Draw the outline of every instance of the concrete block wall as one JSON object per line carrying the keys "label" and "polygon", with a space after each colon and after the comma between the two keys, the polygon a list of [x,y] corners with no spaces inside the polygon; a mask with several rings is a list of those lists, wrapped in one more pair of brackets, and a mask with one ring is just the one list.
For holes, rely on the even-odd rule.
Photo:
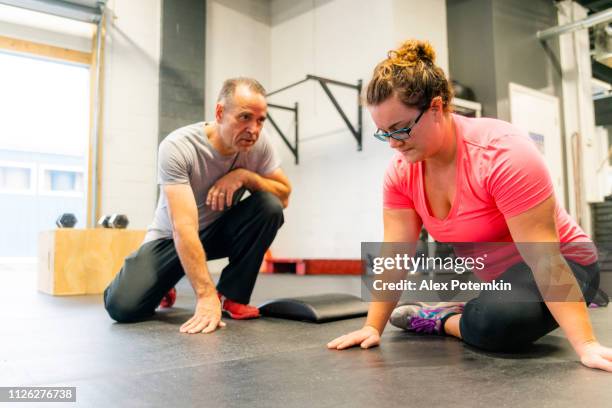
{"label": "concrete block wall", "polygon": [[[493,0],[447,0],[449,59],[449,71],[451,77],[472,88],[478,100],[482,105],[482,116],[497,117],[497,96],[495,84],[495,70],[493,24]],[[467,31],[465,27],[471,27]]]}
{"label": "concrete block wall", "polygon": [[170,132],[185,125],[203,120],[205,102],[204,97],[205,69],[205,36],[206,2],[199,0],[184,0],[180,1],[163,1],[162,7],[161,50],[159,99],[159,141],[163,140]]}

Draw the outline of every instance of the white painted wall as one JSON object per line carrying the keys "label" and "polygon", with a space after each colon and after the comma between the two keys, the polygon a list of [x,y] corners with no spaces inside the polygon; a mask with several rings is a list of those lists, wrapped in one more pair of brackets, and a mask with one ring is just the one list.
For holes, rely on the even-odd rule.
{"label": "white painted wall", "polygon": [[231,77],[244,76],[254,77],[260,81],[265,88],[269,85],[270,63],[270,45],[269,0],[207,0],[206,53],[205,106],[205,115],[208,120],[214,120],[214,112],[215,102],[224,80]]}
{"label": "white painted wall", "polygon": [[446,2],[445,0],[429,0],[425,1],[411,0],[393,0],[393,11],[394,31],[393,42],[398,43],[409,38],[414,38],[425,39],[431,42],[436,52],[436,63],[448,74],[448,68],[449,64],[448,57]]}
{"label": "white painted wall", "polygon": [[108,3],[109,11],[108,25],[105,59],[104,100],[102,170],[101,213],[126,213],[130,221],[130,228],[143,229],[152,221],[157,198],[156,164],[158,137],[158,97],[160,42],[161,0],[113,0]]}
{"label": "white painted wall", "polygon": [[[430,40],[438,52],[438,64],[448,70],[445,0],[430,0],[425,4],[417,0],[382,0],[374,3],[368,0],[317,0],[313,2],[296,0],[208,0],[207,9],[206,80],[206,117],[212,118],[216,96],[225,78],[241,75],[256,77],[270,91],[303,79],[307,73],[353,83],[360,79],[367,83],[375,64],[403,40],[413,37]],[[286,222],[272,248],[275,255],[317,258],[355,258],[360,256],[360,241],[382,239],[381,200],[381,184],[383,173],[393,152],[384,144],[371,138],[374,127],[365,108],[363,152],[357,152],[356,143],[318,84],[310,82],[270,98],[270,102],[282,104],[300,103],[300,165],[294,165],[292,155],[269,125],[268,129],[283,159],[283,167],[293,184],[294,190],[289,208],[285,212]],[[351,120],[356,123],[358,94],[352,90],[330,86]],[[287,113],[271,110],[272,115],[293,139],[293,121]]]}
{"label": "white painted wall", "polygon": [[[273,137],[283,157],[284,169],[293,183],[294,189],[290,205],[285,213],[286,221],[273,245],[273,253],[277,256],[320,258],[359,258],[361,241],[378,241],[382,239],[382,177],[392,153],[389,147],[370,136],[375,130],[368,113],[364,108],[364,140],[362,153],[356,150],[356,143],[317,82],[309,82],[270,98],[271,103],[292,104],[296,101],[300,103],[300,164],[295,166],[291,155],[278,136]],[[360,79],[366,84],[376,63],[403,40],[412,38],[429,39],[437,50],[439,64],[446,70],[448,66],[445,2],[441,0],[423,2],[415,0],[386,0],[373,3],[367,0],[352,0],[314,1],[314,8],[301,2],[273,0],[271,4],[271,44],[270,91],[304,78],[307,73],[353,83]],[[356,91],[330,86],[352,121],[356,121]],[[286,130],[293,138],[292,123],[287,114],[271,111]]]}

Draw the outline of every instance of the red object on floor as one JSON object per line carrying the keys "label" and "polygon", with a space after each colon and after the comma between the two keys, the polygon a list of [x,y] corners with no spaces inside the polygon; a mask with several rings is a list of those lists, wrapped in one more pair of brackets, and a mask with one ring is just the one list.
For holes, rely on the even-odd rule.
{"label": "red object on floor", "polygon": [[306,274],[310,275],[311,274],[316,275],[320,274],[341,275],[362,275],[362,259],[304,259],[305,264]]}
{"label": "red object on floor", "polygon": [[162,299],[159,306],[162,308],[169,308],[173,306],[176,300],[177,294],[176,288],[173,287]]}
{"label": "red object on floor", "polygon": [[261,265],[260,268],[260,272],[263,273],[270,273],[268,270],[269,265],[268,264],[268,260],[272,259],[273,257],[271,249],[268,249],[265,254]]}
{"label": "red object on floor", "polygon": [[303,259],[287,258],[268,258],[263,262],[262,272],[267,273],[294,273],[300,275],[306,274],[305,264]]}
{"label": "red object on floor", "polygon": [[362,261],[359,259],[309,259],[287,258],[275,258],[271,257],[264,260],[261,271],[265,273],[294,273],[298,275],[316,275],[320,274],[337,275],[358,275],[362,274]]}
{"label": "red object on floor", "polygon": [[218,294],[222,304],[222,310],[231,318],[236,320],[240,320],[251,319],[260,317],[259,309],[253,306],[244,304],[238,303],[226,298],[220,294]]}

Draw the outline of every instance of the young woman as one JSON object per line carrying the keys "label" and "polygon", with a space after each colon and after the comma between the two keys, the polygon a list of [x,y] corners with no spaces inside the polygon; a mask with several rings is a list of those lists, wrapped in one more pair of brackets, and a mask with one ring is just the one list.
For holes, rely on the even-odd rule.
{"label": "young woman", "polygon": [[[378,130],[375,136],[397,151],[386,171],[383,196],[384,242],[417,242],[422,225],[439,242],[501,242],[516,243],[516,256],[502,257],[479,275],[484,280],[500,279],[514,284],[513,290],[536,293],[536,301],[500,301],[500,297],[484,292],[465,304],[454,304],[444,307],[410,306],[396,309],[392,322],[408,330],[454,336],[473,346],[492,351],[502,351],[522,348],[560,326],[584,365],[612,372],[612,350],[599,344],[594,335],[585,303],[593,298],[599,285],[597,257],[589,238],[556,201],[550,176],[540,153],[528,137],[507,122],[486,118],[467,118],[450,112],[452,91],[443,71],[435,65],[435,52],[428,42],[410,40],[388,53],[388,57],[377,65],[366,91],[366,103]],[[372,302],[364,327],[328,342],[328,348],[339,350],[358,345],[365,349],[376,345],[397,302]],[[540,292],[550,280],[566,285],[569,301],[541,297]]]}

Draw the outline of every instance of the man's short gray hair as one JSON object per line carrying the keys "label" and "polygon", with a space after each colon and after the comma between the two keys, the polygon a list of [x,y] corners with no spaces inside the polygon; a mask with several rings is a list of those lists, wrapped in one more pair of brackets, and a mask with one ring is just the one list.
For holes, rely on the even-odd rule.
{"label": "man's short gray hair", "polygon": [[217,100],[217,102],[225,102],[232,101],[237,87],[243,85],[247,87],[252,91],[256,93],[260,94],[265,97],[266,96],[266,92],[263,86],[256,80],[252,78],[246,77],[237,77],[225,80],[223,84]]}

